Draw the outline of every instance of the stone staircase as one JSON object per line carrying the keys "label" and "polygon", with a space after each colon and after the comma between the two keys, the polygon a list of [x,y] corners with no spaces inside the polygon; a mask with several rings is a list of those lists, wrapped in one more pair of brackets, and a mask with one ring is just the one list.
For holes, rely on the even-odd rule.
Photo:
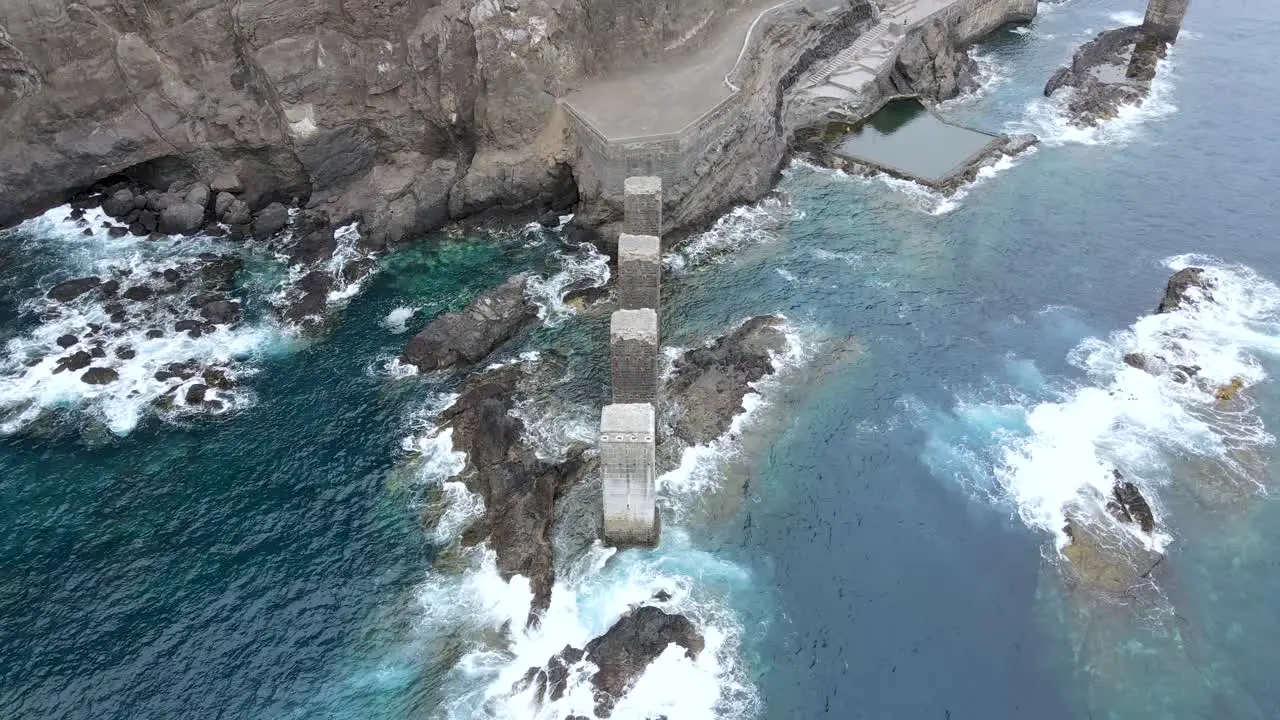
{"label": "stone staircase", "polygon": [[860,36],[855,43],[809,74],[802,83],[802,87],[814,87],[824,82],[832,75],[854,64],[858,58],[887,35],[890,23],[882,20],[867,32]]}
{"label": "stone staircase", "polygon": [[868,82],[878,74],[882,65],[896,46],[905,27],[909,25],[917,11],[918,0],[901,0],[880,11],[877,24],[858,38],[855,43],[809,74],[802,80],[801,87],[812,88],[827,82],[834,76],[844,76],[845,82],[832,82],[839,87],[854,91],[861,88],[850,86]]}

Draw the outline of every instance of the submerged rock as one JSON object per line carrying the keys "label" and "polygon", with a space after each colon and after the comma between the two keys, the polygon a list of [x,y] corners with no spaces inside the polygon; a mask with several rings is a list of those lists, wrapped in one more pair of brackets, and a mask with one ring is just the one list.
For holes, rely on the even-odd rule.
{"label": "submerged rock", "polygon": [[683,647],[688,658],[697,659],[705,647],[705,640],[692,622],[682,615],[667,613],[656,607],[646,605],[632,610],[624,615],[604,634],[592,640],[582,650],[568,646],[548,660],[545,668],[531,668],[516,689],[520,690],[534,685],[539,702],[560,700],[565,691],[570,667],[585,658],[599,669],[591,678],[595,702],[595,717],[609,718],[616,703],[623,698],[652,662],[672,644]]}
{"label": "submerged rock", "polygon": [[751,389],[750,385],[775,371],[772,355],[786,349],[786,337],[781,329],[783,322],[778,316],[759,316],[752,318],[729,334],[718,339],[709,346],[689,350],[676,360],[673,376],[669,384],[668,395],[680,408],[680,414],[673,428],[674,434],[689,445],[707,443],[723,435],[729,428],[734,417],[743,410],[742,400]]}
{"label": "submerged rock", "polygon": [[486,357],[500,345],[514,336],[536,317],[536,309],[524,296],[528,277],[524,274],[511,277],[502,285],[481,293],[461,313],[448,313],[435,319],[409,342],[401,359],[424,372],[477,362]]}
{"label": "submerged rock", "polygon": [[1062,552],[1069,562],[1070,573],[1081,587],[1104,598],[1122,600],[1131,596],[1136,589],[1150,582],[1151,573],[1163,559],[1161,555],[1144,547],[1131,537],[1117,531],[1108,532],[1098,525],[1076,517],[1069,517],[1064,532],[1070,540]]}

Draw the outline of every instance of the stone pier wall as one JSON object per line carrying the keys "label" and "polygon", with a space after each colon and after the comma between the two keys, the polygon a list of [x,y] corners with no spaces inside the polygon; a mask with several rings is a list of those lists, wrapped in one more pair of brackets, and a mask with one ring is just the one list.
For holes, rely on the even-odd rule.
{"label": "stone pier wall", "polygon": [[1150,0],[1146,13],[1143,25],[1145,30],[1163,40],[1170,43],[1176,42],[1184,19],[1189,7],[1190,0]]}

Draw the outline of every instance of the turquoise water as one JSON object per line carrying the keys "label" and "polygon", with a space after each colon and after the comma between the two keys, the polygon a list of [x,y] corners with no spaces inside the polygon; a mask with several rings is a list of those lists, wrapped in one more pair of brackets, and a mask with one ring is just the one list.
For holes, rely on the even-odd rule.
{"label": "turquoise water", "polygon": [[[1135,19],[1141,6],[1079,0],[1047,5],[1029,32],[1004,32],[980,49],[992,82],[980,96],[943,107],[952,119],[984,128],[1041,133],[1044,146],[950,200],[897,181],[857,180],[797,164],[786,172],[774,197],[737,211],[668,259],[664,304],[665,343],[686,348],[755,313],[786,314],[794,352],[734,438],[695,453],[662,480],[665,532],[658,552],[590,553],[562,572],[542,629],[502,640],[496,631],[527,608],[527,589],[500,581],[482,554],[454,546],[468,505],[440,479],[443,458],[428,422],[458,379],[402,376],[389,361],[425,320],[524,268],[561,279],[592,266],[549,235],[428,239],[380,257],[380,269],[319,339],[297,339],[258,318],[244,331],[245,405],[218,418],[143,416],[123,437],[104,430],[103,398],[63,398],[76,406],[0,440],[0,706],[8,717],[565,717],[574,699],[538,714],[508,689],[525,668],[605,630],[628,606],[664,589],[708,634],[708,650],[696,664],[663,657],[614,717],[698,717],[1272,718],[1280,715],[1274,675],[1280,510],[1271,495],[1275,448],[1258,429],[1280,425],[1275,377],[1280,335],[1280,264],[1271,242],[1280,214],[1269,195],[1280,147],[1269,127],[1280,98],[1270,79],[1270,38],[1280,27],[1261,7],[1197,4],[1150,106],[1092,133],[1067,129],[1039,94],[1045,78],[1088,36]],[[1071,584],[1056,549],[1062,500],[1086,492],[1099,463],[1120,463],[1155,501],[1166,557],[1158,589],[1125,606],[1101,601]],[[607,386],[603,315],[548,309],[548,322],[499,357],[537,350],[552,379],[525,415],[548,452],[590,434]],[[1188,398],[1124,371],[1118,352],[1156,339],[1177,330],[1213,377],[1249,377],[1251,406],[1202,421]],[[1137,321],[1155,308],[1171,270],[1194,261],[1221,278],[1220,311],[1169,329]],[[32,332],[18,305],[86,258],[6,243],[0,251],[26,284],[0,298],[5,342]],[[1226,437],[1253,460],[1232,466],[1212,439]],[[263,302],[266,279],[244,292]]]}

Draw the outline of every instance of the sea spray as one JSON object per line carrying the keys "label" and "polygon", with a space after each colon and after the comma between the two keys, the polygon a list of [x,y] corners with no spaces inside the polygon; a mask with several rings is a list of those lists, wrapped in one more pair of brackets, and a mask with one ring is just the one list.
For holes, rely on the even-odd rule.
{"label": "sea spray", "polygon": [[[1226,484],[1239,496],[1255,493],[1262,479],[1260,465],[1248,459],[1273,441],[1245,395],[1224,403],[1219,389],[1235,382],[1246,388],[1267,378],[1261,357],[1280,355],[1280,288],[1245,267],[1202,256],[1177,256],[1165,260],[1171,271],[1194,265],[1203,268],[1211,288],[1207,295],[1192,289],[1192,300],[1175,312],[1148,315],[1104,339],[1087,337],[1070,352],[1068,360],[1086,373],[1087,382],[1052,383],[1039,391],[1009,386],[999,392],[1004,398],[992,403],[989,391],[962,393],[950,412],[931,412],[917,405],[912,410],[917,423],[930,433],[923,459],[936,473],[951,475],[980,493],[1009,501],[1025,524],[1052,534],[1061,548],[1069,541],[1063,529],[1069,513],[1079,513],[1160,552],[1176,537],[1176,520],[1163,505],[1160,492],[1172,482]],[[1157,531],[1149,537],[1132,524],[1118,522],[1102,509],[1112,492],[1114,469],[1139,487],[1156,513]],[[1156,374],[1129,365],[1124,358],[1136,352],[1170,370]],[[1195,457],[1210,462],[1214,477],[1197,477],[1179,469]]]}
{"label": "sea spray", "polygon": [[[207,253],[253,260],[253,252],[220,238],[205,237],[148,239],[131,236],[110,237],[101,229],[102,213],[96,209],[86,210],[83,222],[72,219],[66,206],[54,209],[0,234],[6,242],[17,242],[40,276],[34,293],[21,301],[21,315],[42,320],[7,339],[0,365],[0,434],[16,433],[51,410],[79,408],[117,435],[127,435],[149,412],[174,421],[199,413],[222,414],[252,405],[254,395],[247,387],[209,388],[199,408],[186,403],[187,391],[202,381],[199,374],[158,379],[157,372],[172,364],[192,363],[203,367],[216,366],[223,377],[238,384],[254,372],[254,361],[265,354],[288,348],[287,335],[272,316],[253,317],[251,292],[246,318],[237,324],[208,327],[196,337],[173,329],[175,321],[191,316],[186,294],[163,295],[143,301],[119,300],[130,313],[124,323],[115,323],[93,290],[65,303],[46,298],[45,291],[58,280],[88,275],[117,280],[122,286],[168,283],[161,275],[197,265]],[[100,386],[81,381],[82,371],[58,371],[59,358],[70,353],[95,348],[92,366],[111,370],[118,378]],[[79,341],[65,350],[58,341],[66,335]],[[82,234],[86,223],[97,232],[93,237]]]}
{"label": "sea spray", "polygon": [[773,241],[787,224],[804,216],[791,206],[789,199],[785,195],[774,193],[754,205],[737,207],[722,217],[708,230],[692,238],[677,249],[663,256],[663,265],[669,272],[686,272],[706,263],[720,263],[733,258],[738,251],[753,243]]}

